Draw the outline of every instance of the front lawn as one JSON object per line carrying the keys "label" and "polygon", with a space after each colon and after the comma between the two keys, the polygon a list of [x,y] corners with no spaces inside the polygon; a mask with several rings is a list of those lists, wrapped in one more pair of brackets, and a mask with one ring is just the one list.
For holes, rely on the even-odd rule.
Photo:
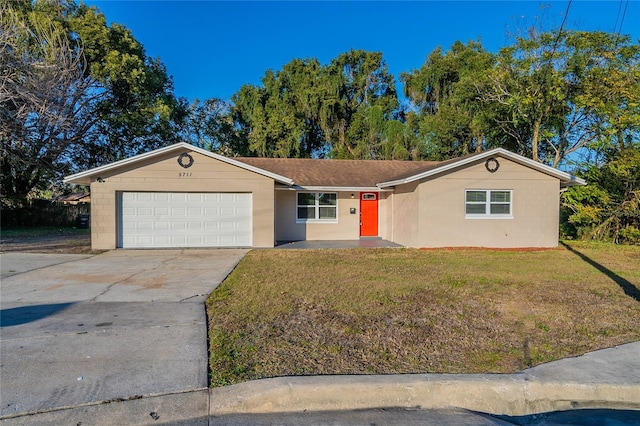
{"label": "front lawn", "polygon": [[640,339],[640,247],[577,243],[573,242],[565,249],[535,251],[374,249],[252,250],[222,285],[207,300],[209,323],[211,386],[216,386],[269,377],[291,375],[420,373],[509,373],[542,363]]}

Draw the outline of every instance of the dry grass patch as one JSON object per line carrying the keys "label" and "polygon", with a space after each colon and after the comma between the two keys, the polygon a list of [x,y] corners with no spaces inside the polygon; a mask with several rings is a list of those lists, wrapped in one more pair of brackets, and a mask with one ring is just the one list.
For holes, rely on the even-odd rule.
{"label": "dry grass patch", "polygon": [[212,387],[260,378],[288,375],[421,373],[426,372],[508,373],[545,362],[635,340],[640,336],[640,248],[573,243],[566,249],[522,252],[463,250],[424,251],[407,249],[264,250],[250,252],[230,276],[208,299],[211,381]]}
{"label": "dry grass patch", "polygon": [[4,228],[0,230],[0,251],[5,252],[50,253],[64,253],[81,254],[98,253],[102,251],[92,251],[91,246],[91,233],[90,229],[82,229],[63,227],[25,227],[21,228],[12,228],[8,229]]}

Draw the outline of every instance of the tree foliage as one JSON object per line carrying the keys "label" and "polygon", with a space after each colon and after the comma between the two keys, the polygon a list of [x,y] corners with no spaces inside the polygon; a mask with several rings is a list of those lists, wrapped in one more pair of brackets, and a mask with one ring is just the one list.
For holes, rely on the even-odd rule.
{"label": "tree foliage", "polygon": [[584,177],[588,182],[587,186],[571,188],[562,195],[562,205],[565,222],[563,228],[564,233],[569,237],[602,240],[609,240],[619,243],[640,244],[640,143],[637,142],[620,150],[616,149],[608,150],[605,165],[599,166],[594,164],[588,165],[582,173]]}
{"label": "tree foliage", "polygon": [[247,146],[243,141],[244,137],[237,129],[233,121],[230,103],[220,99],[212,98],[204,101],[196,100],[190,105],[186,119],[182,124],[180,131],[181,140],[209,151],[228,156],[248,155]]}
{"label": "tree foliage", "polygon": [[484,50],[479,42],[469,42],[465,45],[457,41],[448,52],[444,53],[440,47],[436,48],[427,58],[423,66],[418,70],[402,74],[401,78],[404,83],[404,94],[411,103],[411,108],[407,115],[407,122],[424,144],[428,157],[432,159],[447,159],[482,150],[485,146],[486,135],[491,126],[485,118],[487,112],[477,92],[477,87],[481,85],[487,72],[491,69],[494,63],[494,55]]}
{"label": "tree foliage", "polygon": [[2,174],[2,197],[25,198],[34,190],[43,189],[60,180],[64,174],[122,158],[177,141],[178,125],[188,112],[185,103],[175,98],[171,81],[161,61],[147,57],[142,46],[125,27],[115,24],[108,26],[104,17],[96,8],[78,5],[72,0],[17,0],[0,5],[0,140],[2,148],[0,167]]}
{"label": "tree foliage", "polygon": [[254,155],[272,157],[298,157],[327,156],[335,158],[411,158],[411,142],[403,129],[403,123],[395,117],[399,103],[395,89],[395,82],[382,58],[382,53],[352,50],[339,56],[326,65],[321,65],[317,59],[294,59],[278,71],[268,70],[262,80],[262,86],[245,85],[233,97],[233,115],[241,133],[246,135],[250,152]]}
{"label": "tree foliage", "polygon": [[105,17],[96,8],[82,5],[72,10],[73,14],[68,19],[70,36],[77,37],[82,41],[90,75],[100,82],[102,96],[94,112],[100,119],[97,124],[96,138],[86,148],[85,156],[92,165],[120,159],[179,141],[179,127],[188,114],[188,106],[185,100],[177,99],[173,93],[173,83],[161,61],[157,58],[148,58],[144,49],[128,29],[118,24],[107,25]]}
{"label": "tree foliage", "polygon": [[95,118],[91,113],[98,101],[97,82],[86,71],[86,63],[81,55],[81,46],[69,38],[60,24],[50,19],[39,9],[30,10],[27,4],[15,3],[22,8],[13,9],[6,6],[0,8],[0,121],[0,136],[1,148],[0,169],[2,173],[2,197],[22,198],[30,191],[61,173],[69,170],[68,157],[81,146],[85,138],[90,137],[95,123]]}
{"label": "tree foliage", "polygon": [[268,70],[262,80],[262,87],[245,85],[232,98],[234,105],[233,113],[241,131],[248,138],[248,150],[256,155],[266,157],[309,157],[323,149],[323,143],[321,129],[321,99],[323,95],[321,76],[321,66],[317,60],[304,60],[296,59],[287,64],[278,72]]}
{"label": "tree foliage", "polygon": [[528,38],[519,38],[515,44],[500,50],[496,65],[489,74],[489,83],[477,88],[497,131],[491,135],[491,144],[505,147],[535,160],[557,167],[569,155],[583,148],[595,145],[605,146],[617,139],[621,141],[637,136],[639,122],[638,109],[640,102],[640,46],[632,44],[629,38],[601,32],[580,32],[574,31],[538,33],[533,31]]}

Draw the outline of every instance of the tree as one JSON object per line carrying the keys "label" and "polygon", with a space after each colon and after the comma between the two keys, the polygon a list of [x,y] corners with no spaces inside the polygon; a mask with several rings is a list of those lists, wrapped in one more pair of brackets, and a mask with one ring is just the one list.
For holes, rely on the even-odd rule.
{"label": "tree", "polygon": [[379,159],[382,146],[384,142],[385,124],[394,118],[393,115],[399,104],[396,93],[394,77],[389,72],[380,52],[368,52],[361,50],[351,50],[338,56],[327,66],[323,76],[326,96],[323,100],[322,116],[321,121],[325,137],[331,144],[330,156],[336,158],[367,159]]}
{"label": "tree", "polygon": [[639,47],[630,43],[630,38],[599,32],[556,31],[539,34],[533,30],[528,38],[519,38],[515,45],[501,49],[497,57],[497,64],[489,76],[489,84],[478,88],[482,99],[488,106],[492,120],[499,132],[491,135],[501,145],[538,161],[548,163],[556,167],[570,154],[593,144],[610,143],[612,134],[623,135],[638,131],[638,71]]}
{"label": "tree", "polygon": [[[317,59],[294,59],[278,71],[268,70],[262,80],[262,86],[245,85],[232,98],[234,119],[241,135],[246,135],[249,151],[255,155],[269,157],[312,157],[329,156],[337,158],[380,158],[385,154],[408,157],[407,139],[398,130],[398,120],[389,129],[387,124],[394,120],[394,113],[398,105],[393,76],[389,74],[380,54],[353,50],[339,56],[326,66],[322,66]],[[393,136],[393,141],[384,139]]]}
{"label": "tree", "polygon": [[458,41],[445,54],[439,46],[428,56],[421,69],[400,75],[404,85],[404,94],[410,102],[410,109],[407,115],[407,122],[425,146],[426,154],[431,159],[438,160],[451,158],[481,150],[485,144],[485,136],[491,126],[484,117],[487,113],[485,106],[478,97],[477,87],[481,85],[494,63],[494,56],[485,50],[479,42],[470,41],[465,45]]}
{"label": "tree", "polygon": [[91,136],[97,119],[91,113],[100,96],[94,78],[87,74],[81,46],[69,39],[62,28],[37,10],[28,10],[24,4],[15,3],[23,9],[0,8],[0,119],[0,132],[1,150],[0,169],[2,173],[2,197],[15,199],[25,198],[32,189],[42,187],[45,183],[72,169],[70,161],[72,151],[82,144],[85,139]]}
{"label": "tree", "polygon": [[582,173],[588,182],[588,186],[571,188],[562,195],[562,213],[567,218],[562,230],[569,236],[589,239],[610,240],[619,243],[640,244],[640,144],[636,142],[620,150],[616,149],[608,150],[606,162],[603,166],[589,165]]}
{"label": "tree", "polygon": [[173,83],[161,61],[157,58],[148,58],[143,47],[126,28],[118,24],[107,25],[105,17],[94,7],[82,5],[73,9],[68,21],[70,36],[78,36],[85,48],[90,74],[99,81],[104,94],[94,110],[99,118],[97,133],[98,137],[85,146],[86,150],[77,154],[87,159],[87,167],[121,159],[179,141],[179,129],[188,114],[188,105],[185,99],[177,99],[173,93]]}
{"label": "tree", "polygon": [[220,99],[214,98],[203,101],[196,100],[190,105],[188,115],[181,130],[181,139],[206,150],[230,157],[239,155],[244,156],[248,155],[248,146],[242,140],[233,121],[230,104]]}
{"label": "tree", "polygon": [[[597,32],[595,33],[576,33],[569,36],[568,43],[574,46],[576,53],[571,62],[574,69],[584,69],[581,79],[580,93],[576,97],[576,106],[590,113],[591,121],[587,120],[587,124],[591,126],[591,132],[594,136],[594,140],[582,145],[598,150],[606,150],[610,148],[622,150],[633,145],[633,141],[640,140],[640,44],[633,44],[628,36],[623,36]],[[571,152],[576,151],[566,141],[559,147]]]}
{"label": "tree", "polygon": [[30,192],[59,182],[64,174],[119,159],[174,142],[178,136],[177,130],[188,112],[186,103],[175,98],[171,81],[161,61],[147,57],[142,47],[127,29],[118,25],[107,26],[104,16],[95,7],[79,6],[72,0],[17,0],[0,5],[0,59],[2,63],[0,74],[0,140],[2,144],[2,197],[26,198]]}
{"label": "tree", "polygon": [[321,66],[316,59],[295,59],[278,71],[268,70],[262,80],[262,87],[245,85],[232,98],[234,105],[234,114],[237,124],[248,140],[249,150],[259,156],[268,157],[310,157],[318,154],[325,148],[319,120],[322,91],[319,85],[321,80],[320,73]]}

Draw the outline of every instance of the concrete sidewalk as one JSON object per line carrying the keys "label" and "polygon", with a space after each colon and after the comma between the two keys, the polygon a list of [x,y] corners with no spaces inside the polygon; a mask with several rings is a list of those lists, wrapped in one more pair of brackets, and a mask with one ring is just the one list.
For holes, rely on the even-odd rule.
{"label": "concrete sidewalk", "polygon": [[455,407],[486,413],[518,416],[541,412],[582,408],[629,408],[640,409],[640,341],[614,348],[593,352],[580,357],[562,360],[543,365],[515,374],[428,374],[291,377],[268,379],[211,390],[211,414],[217,414],[299,411],[348,410],[380,407],[427,408],[442,408]]}
{"label": "concrete sidewalk", "polygon": [[[417,374],[401,375],[288,377],[260,380],[216,389],[158,395],[150,394],[131,401],[110,402],[69,407],[3,420],[6,425],[49,424],[121,424],[132,425],[165,424],[197,425],[220,424],[393,424],[461,424],[496,425],[519,424],[510,420],[519,416],[563,410],[592,409],[640,410],[640,341],[617,347],[594,352],[575,358],[561,360],[510,375]],[[615,424],[632,424],[640,420],[640,411],[632,411],[630,422],[619,422]],[[490,415],[503,415],[499,419]]]}

